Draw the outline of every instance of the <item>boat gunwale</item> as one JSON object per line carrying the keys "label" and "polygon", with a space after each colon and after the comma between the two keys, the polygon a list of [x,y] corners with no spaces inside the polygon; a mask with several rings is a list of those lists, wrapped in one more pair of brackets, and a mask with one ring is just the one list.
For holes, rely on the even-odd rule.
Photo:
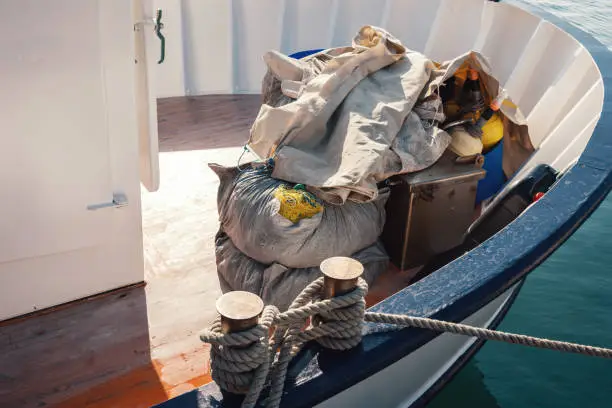
{"label": "boat gunwale", "polygon": [[[430,317],[457,322],[465,319],[521,280],[547,258],[579,228],[607,196],[612,187],[612,96],[605,94],[600,118],[586,147],[576,163],[563,174],[547,194],[529,207],[515,220],[502,230],[477,247],[414,284],[403,289],[369,309],[370,311]],[[363,342],[354,349],[343,353],[327,353],[314,343],[309,344],[292,362],[288,377],[295,376],[293,384],[287,384],[281,406],[289,407],[313,406],[348,388],[398,361],[439,335],[427,330],[410,328],[389,332],[384,331],[385,325],[366,323]],[[571,24],[570,20],[557,17],[535,6],[519,2],[524,9],[556,25],[582,44],[588,51],[598,67],[612,67],[612,52],[590,34]],[[160,408],[217,407],[222,399],[216,383],[210,383],[155,406]],[[601,75],[606,93],[612,90],[612,73]],[[317,352],[319,358],[312,358]]]}

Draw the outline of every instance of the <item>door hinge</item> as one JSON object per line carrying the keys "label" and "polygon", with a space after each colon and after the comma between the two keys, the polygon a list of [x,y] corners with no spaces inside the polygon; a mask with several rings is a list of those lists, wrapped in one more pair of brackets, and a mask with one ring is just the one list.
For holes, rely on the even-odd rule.
{"label": "door hinge", "polygon": [[134,30],[139,31],[140,25],[148,25],[152,23],[155,34],[159,38],[160,42],[160,58],[157,63],[160,64],[165,61],[165,38],[161,31],[164,27],[164,25],[161,20],[162,20],[162,10],[157,8],[156,13],[156,17],[144,20],[137,21],[134,25]]}

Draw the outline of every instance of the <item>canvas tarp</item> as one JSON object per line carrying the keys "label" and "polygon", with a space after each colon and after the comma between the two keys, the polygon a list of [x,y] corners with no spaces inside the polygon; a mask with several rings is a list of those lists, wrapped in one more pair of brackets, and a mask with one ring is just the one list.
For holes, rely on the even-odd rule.
{"label": "canvas tarp", "polygon": [[[485,84],[493,95],[497,95],[498,85],[485,58],[472,50],[440,65],[418,52],[410,50],[384,29],[365,25],[353,39],[352,46],[328,49],[300,60],[291,59],[275,51],[268,52],[264,59],[277,81],[269,82],[278,88],[264,90],[264,102],[252,127],[248,147],[260,157],[275,159],[273,177],[305,185],[319,197],[326,201],[339,204],[348,201],[365,202],[375,199],[378,191],[377,183],[393,175],[418,171],[435,163],[450,143],[450,136],[436,125],[445,119],[436,89],[468,60],[484,74]],[[521,125],[524,121],[517,109],[504,105],[501,110],[513,122]]]}

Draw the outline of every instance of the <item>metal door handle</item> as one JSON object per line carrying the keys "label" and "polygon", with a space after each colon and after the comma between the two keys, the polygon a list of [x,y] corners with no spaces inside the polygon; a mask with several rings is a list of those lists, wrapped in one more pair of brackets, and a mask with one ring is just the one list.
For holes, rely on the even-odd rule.
{"label": "metal door handle", "polygon": [[92,211],[95,210],[107,208],[118,208],[123,207],[128,205],[128,200],[126,195],[122,193],[114,193],[113,196],[113,201],[105,203],[91,204],[87,206],[87,209]]}

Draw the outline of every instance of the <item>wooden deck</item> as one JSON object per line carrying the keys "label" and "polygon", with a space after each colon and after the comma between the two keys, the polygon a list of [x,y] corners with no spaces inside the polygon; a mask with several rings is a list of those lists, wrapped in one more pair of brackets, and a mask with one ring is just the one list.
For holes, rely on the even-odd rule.
{"label": "wooden deck", "polygon": [[[45,313],[0,324],[0,408],[56,407],[123,408],[147,407],[211,381],[208,372],[208,351],[196,334],[211,322],[215,315],[214,302],[221,293],[217,280],[214,253],[214,238],[218,225],[216,202],[218,179],[206,164],[213,162],[228,165],[235,163],[248,136],[248,131],[259,109],[260,99],[257,95],[166,98],[158,102],[161,181],[159,192],[142,192],[144,242],[147,286],[130,288],[67,305]],[[409,283],[410,273],[392,273],[383,278],[369,296],[370,302],[376,302]]]}

